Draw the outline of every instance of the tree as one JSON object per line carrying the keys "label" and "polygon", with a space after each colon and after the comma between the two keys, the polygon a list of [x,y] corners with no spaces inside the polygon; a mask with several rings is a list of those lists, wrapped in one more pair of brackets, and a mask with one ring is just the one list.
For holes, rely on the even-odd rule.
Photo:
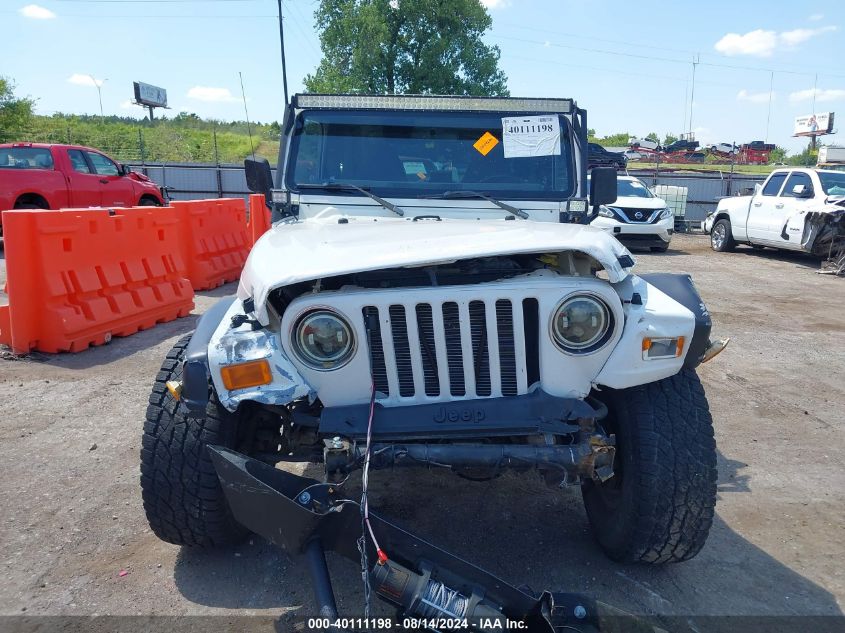
{"label": "tree", "polygon": [[342,92],[447,94],[508,96],[506,75],[498,68],[499,47],[485,44],[480,37],[491,27],[492,19],[479,0],[321,0],[315,16],[320,35],[323,58],[314,74],[310,74],[303,80],[308,91],[334,93]]}
{"label": "tree", "polygon": [[645,137],[647,140],[651,140],[659,143],[660,141],[659,137],[656,132],[651,132]]}
{"label": "tree", "polygon": [[0,133],[19,130],[29,124],[32,118],[35,101],[29,98],[17,98],[14,93],[15,83],[9,78],[0,76]]}
{"label": "tree", "polygon": [[787,151],[784,147],[776,146],[775,149],[770,152],[769,157],[769,162],[773,164],[777,164],[784,163],[787,155]]}
{"label": "tree", "polygon": [[671,144],[678,140],[678,137],[670,133],[667,133],[664,138],[663,145],[666,146]]}

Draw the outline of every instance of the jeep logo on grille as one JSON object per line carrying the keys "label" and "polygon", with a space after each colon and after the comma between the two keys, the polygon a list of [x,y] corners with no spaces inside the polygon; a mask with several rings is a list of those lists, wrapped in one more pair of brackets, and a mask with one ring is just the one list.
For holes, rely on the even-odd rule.
{"label": "jeep logo on grille", "polygon": [[468,423],[478,423],[484,420],[486,416],[484,410],[471,408],[452,408],[440,407],[436,412],[433,418],[434,422],[439,423],[457,423],[461,422]]}
{"label": "jeep logo on grille", "polygon": [[643,218],[643,213],[639,211],[637,211],[634,215],[635,219],[640,220]]}

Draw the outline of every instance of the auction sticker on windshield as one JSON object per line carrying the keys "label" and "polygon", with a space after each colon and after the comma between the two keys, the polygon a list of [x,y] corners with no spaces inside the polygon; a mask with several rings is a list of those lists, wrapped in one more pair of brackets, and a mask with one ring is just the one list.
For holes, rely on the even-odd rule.
{"label": "auction sticker on windshield", "polygon": [[488,131],[483,134],[472,146],[480,153],[485,156],[499,143],[498,139]]}
{"label": "auction sticker on windshield", "polygon": [[502,118],[503,130],[503,149],[505,158],[561,155],[561,145],[559,120],[557,116],[528,116],[526,117],[506,117]]}

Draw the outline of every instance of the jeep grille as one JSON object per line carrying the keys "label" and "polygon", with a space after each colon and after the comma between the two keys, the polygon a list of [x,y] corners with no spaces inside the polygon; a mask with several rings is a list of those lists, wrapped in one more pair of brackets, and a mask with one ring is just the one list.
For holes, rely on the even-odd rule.
{"label": "jeep grille", "polygon": [[[515,305],[508,299],[474,300],[462,304],[452,301],[440,303],[392,304],[388,306],[364,306],[363,313],[365,321],[373,324],[369,336],[369,349],[376,390],[385,396],[415,397],[418,385],[427,397],[439,397],[443,391],[454,397],[486,397],[509,396],[526,393],[529,385],[539,380],[538,312],[536,299],[529,298]],[[395,367],[395,380],[390,380],[387,367]]]}

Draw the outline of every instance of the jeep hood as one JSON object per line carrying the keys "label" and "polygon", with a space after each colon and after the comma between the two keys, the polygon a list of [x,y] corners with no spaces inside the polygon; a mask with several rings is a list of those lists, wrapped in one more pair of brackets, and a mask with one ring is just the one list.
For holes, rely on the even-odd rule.
{"label": "jeep hood", "polygon": [[238,289],[238,299],[253,298],[255,306],[255,315],[262,324],[268,324],[266,304],[269,293],[274,289],[295,283],[339,275],[373,270],[441,264],[463,259],[500,255],[534,253],[581,252],[600,262],[612,284],[624,280],[633,261],[628,250],[603,230],[583,225],[544,223],[521,220],[484,221],[468,220],[412,220],[390,218],[369,222],[351,222],[344,224],[310,221],[279,222],[256,242],[245,264]]}

